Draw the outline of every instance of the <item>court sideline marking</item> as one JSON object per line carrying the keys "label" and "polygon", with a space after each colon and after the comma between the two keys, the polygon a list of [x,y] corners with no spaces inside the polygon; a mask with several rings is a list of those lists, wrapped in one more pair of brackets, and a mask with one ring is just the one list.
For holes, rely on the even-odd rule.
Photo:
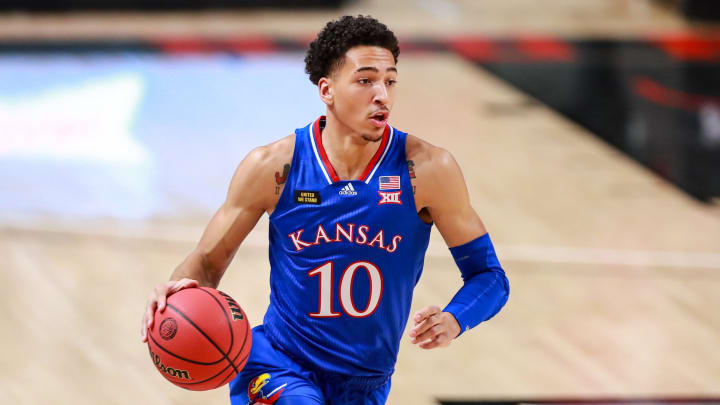
{"label": "court sideline marking", "polygon": [[[530,262],[540,262],[564,264],[582,264],[639,267],[660,267],[710,269],[720,269],[720,253],[598,248],[512,244],[501,244],[496,244],[496,249],[503,261]],[[182,227],[174,226],[170,229],[164,230],[152,229],[152,235],[149,229],[142,230],[118,227],[108,230],[80,230],[61,227],[35,226],[25,224],[21,226],[7,225],[0,227],[0,234],[20,235],[25,234],[43,234],[49,236],[96,238],[169,243],[196,244],[203,229],[196,227]],[[267,242],[262,225],[256,232],[252,232],[241,245],[246,247],[267,249]],[[431,243],[427,251],[427,257],[452,257],[449,251],[444,245]]]}

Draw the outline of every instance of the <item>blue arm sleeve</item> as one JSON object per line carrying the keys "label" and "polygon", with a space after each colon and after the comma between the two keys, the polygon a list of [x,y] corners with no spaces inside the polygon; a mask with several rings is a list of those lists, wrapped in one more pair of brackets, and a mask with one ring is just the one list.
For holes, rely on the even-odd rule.
{"label": "blue arm sleeve", "polygon": [[461,272],[464,284],[444,310],[452,314],[458,322],[461,329],[460,334],[467,330],[492,317],[505,305],[509,296],[509,282],[498,260],[488,233],[468,243],[450,249],[454,259]]}

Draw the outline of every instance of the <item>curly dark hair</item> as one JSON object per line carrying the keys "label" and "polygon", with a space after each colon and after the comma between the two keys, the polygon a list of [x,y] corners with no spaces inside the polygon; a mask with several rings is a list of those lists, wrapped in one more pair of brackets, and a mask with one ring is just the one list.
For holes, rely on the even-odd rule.
{"label": "curly dark hair", "polygon": [[322,77],[327,77],[333,70],[342,66],[345,54],[350,48],[362,45],[376,46],[384,48],[392,52],[396,64],[399,56],[399,49],[398,42],[393,32],[377,20],[369,16],[358,15],[357,17],[345,15],[337,20],[328,22],[316,38],[310,45],[305,58],[306,65],[305,70],[313,84],[317,84]]}

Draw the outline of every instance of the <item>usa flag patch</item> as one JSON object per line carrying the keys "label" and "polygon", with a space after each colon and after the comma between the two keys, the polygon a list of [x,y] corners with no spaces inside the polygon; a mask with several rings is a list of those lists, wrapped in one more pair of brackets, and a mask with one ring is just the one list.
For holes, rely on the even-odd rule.
{"label": "usa flag patch", "polygon": [[385,190],[400,189],[400,176],[379,176],[379,190]]}

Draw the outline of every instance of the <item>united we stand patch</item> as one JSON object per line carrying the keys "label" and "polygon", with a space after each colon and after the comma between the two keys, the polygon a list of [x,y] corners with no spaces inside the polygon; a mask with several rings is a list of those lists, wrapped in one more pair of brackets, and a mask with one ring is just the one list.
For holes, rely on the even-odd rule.
{"label": "united we stand patch", "polygon": [[294,190],[294,202],[300,204],[306,204],[321,205],[321,200],[320,194],[318,191],[300,190]]}

